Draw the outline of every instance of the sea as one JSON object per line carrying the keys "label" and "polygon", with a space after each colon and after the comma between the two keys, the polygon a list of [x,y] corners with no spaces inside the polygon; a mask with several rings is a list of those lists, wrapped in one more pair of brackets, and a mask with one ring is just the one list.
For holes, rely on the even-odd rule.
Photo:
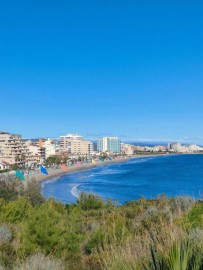
{"label": "sea", "polygon": [[53,197],[63,203],[76,203],[77,200],[81,192],[89,193],[97,195],[101,197],[105,200],[110,199],[117,204],[122,204],[126,202],[138,199],[142,197],[152,199],[160,195],[164,194],[167,196],[191,196],[195,198],[203,198],[203,155],[199,154],[187,154],[185,155],[172,155],[154,156],[130,159],[130,160],[123,162],[113,163],[106,165],[102,165],[95,168],[67,174],[56,178],[45,181],[42,184],[42,190],[43,194],[46,198]]}

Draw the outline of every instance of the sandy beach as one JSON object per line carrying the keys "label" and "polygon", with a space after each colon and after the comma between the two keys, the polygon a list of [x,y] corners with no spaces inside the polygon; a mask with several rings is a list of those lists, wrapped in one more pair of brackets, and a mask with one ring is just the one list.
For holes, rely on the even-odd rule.
{"label": "sandy beach", "polygon": [[159,155],[139,155],[141,156],[136,156],[132,158],[126,158],[110,160],[102,162],[100,161],[93,163],[82,164],[78,166],[76,165],[72,166],[68,166],[67,170],[57,169],[47,169],[48,173],[48,175],[42,174],[39,172],[34,171],[36,172],[34,174],[26,175],[26,180],[28,180],[35,179],[35,180],[40,182],[46,180],[56,177],[64,175],[70,173],[93,168],[100,166],[103,166],[109,164],[116,163],[125,162],[131,159],[138,158],[143,158],[155,156],[161,156]]}
{"label": "sandy beach", "polygon": [[90,163],[78,165],[70,166],[67,167],[67,170],[59,169],[54,169],[50,168],[47,169],[48,173],[48,175],[43,174],[35,171],[33,174],[27,175],[25,176],[27,181],[28,180],[35,179],[35,180],[40,182],[46,180],[56,177],[61,176],[66,174],[83,170],[90,169],[95,167],[102,166],[113,163],[125,162],[126,161],[130,159],[128,158],[118,159],[110,161],[109,159],[109,161]]}

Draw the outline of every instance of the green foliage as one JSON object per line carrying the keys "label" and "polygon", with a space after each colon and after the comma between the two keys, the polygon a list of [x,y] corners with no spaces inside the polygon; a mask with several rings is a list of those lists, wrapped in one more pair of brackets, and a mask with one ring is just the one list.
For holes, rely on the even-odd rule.
{"label": "green foliage", "polygon": [[61,164],[59,163],[63,162],[62,158],[58,156],[54,155],[52,156],[51,156],[46,159],[46,165],[54,165],[52,164],[56,165]]}
{"label": "green foliage", "polygon": [[27,186],[23,193],[24,197],[26,197],[34,207],[34,205],[39,205],[45,201],[45,200],[42,195],[41,192],[41,188],[40,183],[35,181],[36,180],[32,180],[27,183]]}
{"label": "green foliage", "polygon": [[12,170],[10,169],[2,169],[4,170],[0,170],[0,174],[6,173]]}
{"label": "green foliage", "polygon": [[99,197],[92,194],[81,193],[79,198],[77,202],[80,207],[84,210],[96,210],[101,209],[105,207],[105,204],[103,200]]}
{"label": "green foliage", "polygon": [[169,198],[162,195],[155,200],[147,200],[143,198],[137,201],[129,202],[117,207],[110,201],[103,201],[100,197],[82,193],[79,198],[77,204],[64,205],[52,199],[46,201],[41,194],[40,185],[33,180],[23,183],[14,178],[10,177],[5,180],[0,181],[0,263],[5,270],[26,270],[53,269],[60,270],[64,269],[79,270],[194,270],[203,270],[203,203],[195,201],[189,197]]}
{"label": "green foliage", "polygon": [[0,198],[2,198],[6,201],[16,200],[18,196],[19,193],[18,193],[16,182],[14,179],[13,182],[8,179],[7,181],[0,181]]}
{"label": "green foliage", "polygon": [[75,259],[75,257],[80,257],[80,244],[83,238],[79,233],[77,226],[73,225],[74,217],[72,221],[70,216],[66,216],[65,207],[62,205],[51,200],[43,204],[37,208],[33,208],[29,213],[27,221],[22,224],[21,231],[21,245],[18,252],[21,256],[26,256],[31,254],[37,251],[41,252],[45,252],[45,254],[54,254],[59,257],[63,257]]}
{"label": "green foliage", "polygon": [[3,222],[13,223],[17,223],[21,222],[27,218],[28,217],[28,213],[31,209],[32,207],[29,201],[25,198],[21,197],[22,198],[19,198],[15,201],[11,201],[6,204],[2,205],[1,204],[0,213],[0,220]]}
{"label": "green foliage", "polygon": [[169,270],[187,270],[188,268],[190,257],[191,247],[189,242],[188,241],[184,241],[182,242],[175,242],[172,247],[169,254]]}
{"label": "green foliage", "polygon": [[191,227],[195,228],[196,227],[203,227],[203,203],[201,202],[200,202],[196,204],[190,211],[187,216],[187,218]]}
{"label": "green foliage", "polygon": [[5,243],[0,245],[0,260],[1,264],[0,269],[1,270],[1,265],[3,269],[12,269],[13,264],[13,260],[14,260],[16,256],[15,251],[11,244],[7,243]]}

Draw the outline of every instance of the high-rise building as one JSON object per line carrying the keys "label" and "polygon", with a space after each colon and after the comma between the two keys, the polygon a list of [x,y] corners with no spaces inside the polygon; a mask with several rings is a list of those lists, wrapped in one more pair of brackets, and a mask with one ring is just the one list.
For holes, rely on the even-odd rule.
{"label": "high-rise building", "polygon": [[47,158],[56,154],[56,145],[54,141],[55,140],[49,139],[47,139],[44,144],[45,149],[46,153],[46,158]]}
{"label": "high-rise building", "polygon": [[65,150],[70,149],[70,142],[74,141],[78,141],[83,140],[83,137],[81,135],[77,134],[69,134],[61,136],[60,137],[60,147]]}
{"label": "high-rise building", "polygon": [[168,150],[170,150],[176,152],[180,152],[181,151],[181,147],[182,147],[180,143],[176,142],[174,143],[170,143],[168,146]]}
{"label": "high-rise building", "polygon": [[20,135],[15,134],[11,134],[7,132],[0,132],[0,158],[1,160],[9,163],[10,164],[24,164],[26,159],[28,155],[28,149],[24,141]]}
{"label": "high-rise building", "polygon": [[105,152],[108,151],[114,153],[120,153],[121,151],[121,140],[117,137],[102,137],[97,140],[97,151],[101,152]]}
{"label": "high-rise building", "polygon": [[93,146],[92,142],[89,141],[84,139],[81,135],[77,134],[68,134],[64,136],[61,136],[60,139],[60,145],[61,149],[66,150],[69,154],[82,155],[91,155],[93,150]]}

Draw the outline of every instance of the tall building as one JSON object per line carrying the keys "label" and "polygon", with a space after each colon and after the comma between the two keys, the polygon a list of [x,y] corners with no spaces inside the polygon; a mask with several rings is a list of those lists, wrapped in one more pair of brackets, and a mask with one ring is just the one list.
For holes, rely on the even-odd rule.
{"label": "tall building", "polygon": [[181,151],[181,147],[182,147],[180,143],[176,142],[174,143],[170,143],[168,146],[168,150],[170,150],[176,152],[180,152]]}
{"label": "tall building", "polygon": [[61,136],[60,139],[60,148],[66,151],[70,154],[81,155],[91,155],[93,150],[93,146],[92,142],[89,141],[84,139],[81,135],[77,134],[68,134],[64,136]]}
{"label": "tall building", "polygon": [[74,141],[78,141],[83,140],[83,137],[81,135],[77,134],[68,134],[66,135],[60,136],[60,145],[61,149],[67,150],[68,149],[69,151],[70,147],[70,142]]}
{"label": "tall building", "polygon": [[99,138],[97,141],[97,151],[101,152],[105,152],[108,151],[114,153],[120,153],[121,151],[121,140],[117,137],[102,137],[104,138]]}
{"label": "tall building", "polygon": [[28,155],[28,149],[25,143],[20,135],[15,134],[11,134],[7,132],[0,132],[0,158],[1,160],[9,163],[10,164],[24,164],[26,159]]}
{"label": "tall building", "polygon": [[45,150],[46,159],[51,156],[55,155],[56,153],[56,145],[54,141],[55,140],[47,139],[44,144]]}

